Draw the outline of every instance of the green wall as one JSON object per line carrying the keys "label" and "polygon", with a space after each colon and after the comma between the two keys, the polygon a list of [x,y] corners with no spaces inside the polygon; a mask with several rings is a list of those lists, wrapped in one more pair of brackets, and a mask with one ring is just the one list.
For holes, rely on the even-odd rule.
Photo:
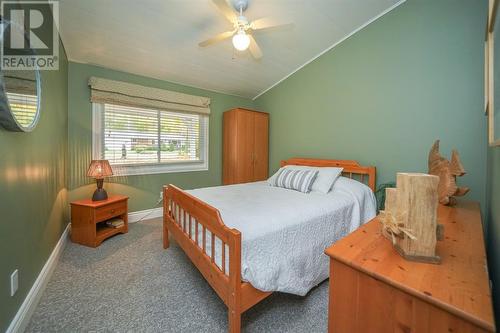
{"label": "green wall", "polygon": [[[41,119],[33,132],[29,133],[8,132],[0,128],[0,294],[0,331],[5,331],[21,305],[69,221],[67,205],[67,124],[68,117],[67,108],[67,75],[68,65],[63,46],[60,42],[60,69],[56,71],[42,71]],[[19,288],[14,297],[10,297],[10,275],[15,269],[19,269]]]}
{"label": "green wall", "polygon": [[490,148],[488,152],[488,176],[487,180],[488,186],[488,211],[487,215],[489,220],[488,227],[488,260],[490,276],[494,284],[493,293],[495,301],[495,310],[498,326],[500,318],[500,148]]}
{"label": "green wall", "polygon": [[[426,171],[427,154],[435,138],[442,139],[442,153],[449,155],[451,148],[457,148],[468,173],[459,183],[472,187],[468,198],[480,201],[488,216],[489,262],[492,279],[500,286],[500,149],[487,150],[485,118],[483,114],[483,43],[487,1],[457,0],[409,0],[308,65],[254,101],[90,65],[67,62],[62,45],[60,72],[43,72],[42,118],[36,130],[29,135],[0,130],[0,248],[1,263],[0,268],[0,330],[5,330],[21,304],[68,222],[67,201],[91,196],[94,189],[93,181],[85,176],[91,157],[91,107],[87,82],[90,75],[203,96],[211,97],[209,171],[110,178],[106,186],[109,192],[130,195],[130,211],[153,208],[163,184],[174,183],[186,189],[221,184],[222,111],[239,106],[255,108],[270,112],[270,169],[277,169],[279,160],[295,156],[353,159],[377,166],[379,183],[394,181],[396,171]],[[16,267],[20,273],[20,288],[15,297],[9,297],[9,276]]]}
{"label": "green wall", "polygon": [[435,139],[440,138],[442,154],[449,156],[452,148],[457,148],[468,174],[458,182],[471,187],[467,198],[485,202],[486,142],[486,124],[483,111],[484,99],[483,84],[484,34],[487,2],[466,0],[409,0],[303,68],[256,100],[258,108],[270,113],[270,169],[276,170],[279,160],[295,156],[354,159],[377,167],[378,184],[393,181],[397,171],[427,171],[427,154]]}
{"label": "green wall", "polygon": [[153,208],[159,198],[159,194],[164,184],[173,183],[185,189],[221,184],[222,170],[222,112],[235,107],[253,107],[253,102],[247,99],[194,88],[154,79],[95,66],[70,62],[68,82],[69,121],[69,199],[72,200],[89,197],[95,189],[94,181],[86,177],[86,171],[91,159],[92,143],[92,114],[88,81],[89,77],[94,76],[180,92],[202,96],[211,97],[211,114],[209,120],[209,171],[204,171],[121,177],[112,177],[106,180],[105,187],[109,193],[117,193],[130,196],[129,211],[135,211]]}

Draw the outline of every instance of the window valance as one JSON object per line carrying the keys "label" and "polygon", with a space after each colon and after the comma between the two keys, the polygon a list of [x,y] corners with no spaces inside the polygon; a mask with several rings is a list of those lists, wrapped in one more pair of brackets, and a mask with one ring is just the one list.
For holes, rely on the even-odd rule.
{"label": "window valance", "polygon": [[97,103],[104,103],[135,107],[139,107],[201,114],[210,115],[210,98],[180,93],[162,89],[149,87],[118,81],[111,80],[95,77],[91,77],[88,83],[91,89],[91,101]]}
{"label": "window valance", "polygon": [[19,94],[33,95],[37,95],[37,83],[35,79],[33,74],[27,74],[21,71],[9,71],[9,73],[4,74],[4,78],[7,92]]}

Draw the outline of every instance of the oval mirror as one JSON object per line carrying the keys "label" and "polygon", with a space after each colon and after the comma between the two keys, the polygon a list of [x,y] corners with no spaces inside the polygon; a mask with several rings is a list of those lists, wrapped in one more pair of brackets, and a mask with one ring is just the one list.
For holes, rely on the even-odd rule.
{"label": "oval mirror", "polygon": [[[41,85],[40,74],[38,69],[3,70],[2,68],[0,78],[0,125],[4,128],[11,131],[26,132],[32,131],[36,126],[40,116],[40,105]],[[29,49],[29,55],[35,55],[34,51]],[[25,37],[17,28],[15,32]]]}

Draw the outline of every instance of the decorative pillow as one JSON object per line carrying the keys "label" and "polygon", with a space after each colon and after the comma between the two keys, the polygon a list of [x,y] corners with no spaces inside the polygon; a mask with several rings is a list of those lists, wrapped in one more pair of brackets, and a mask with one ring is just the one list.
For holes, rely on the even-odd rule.
{"label": "decorative pillow", "polygon": [[285,169],[302,170],[314,170],[319,171],[318,175],[315,180],[312,186],[311,191],[315,192],[319,192],[325,194],[329,193],[334,184],[337,179],[341,174],[344,168],[334,167],[317,167],[305,166],[289,165],[279,169],[275,174],[268,179],[268,183],[271,185],[274,185],[275,179],[280,172]]}
{"label": "decorative pillow", "polygon": [[274,180],[274,186],[280,187],[293,190],[299,191],[305,193],[310,193],[312,185],[316,178],[318,174],[318,170],[298,170],[287,168],[283,168],[279,173]]}
{"label": "decorative pillow", "polygon": [[281,172],[286,167],[280,167],[272,176],[267,179],[267,183],[272,186],[274,186],[276,178]]}

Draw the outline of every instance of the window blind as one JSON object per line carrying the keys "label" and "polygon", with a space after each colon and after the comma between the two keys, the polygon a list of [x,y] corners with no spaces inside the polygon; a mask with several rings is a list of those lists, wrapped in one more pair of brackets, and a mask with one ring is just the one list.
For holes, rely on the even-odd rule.
{"label": "window blind", "polygon": [[7,96],[11,110],[14,115],[17,122],[23,126],[30,126],[36,116],[38,99],[36,95],[22,94],[7,92]]}
{"label": "window blind", "polygon": [[207,134],[208,116],[200,114],[192,114],[188,113],[149,109],[109,104],[104,104],[102,113],[96,116],[100,118],[101,129],[96,127],[95,131],[100,131],[100,146],[101,158],[109,160],[110,164],[114,166],[182,164],[183,163],[201,163],[205,159],[208,142]]}

